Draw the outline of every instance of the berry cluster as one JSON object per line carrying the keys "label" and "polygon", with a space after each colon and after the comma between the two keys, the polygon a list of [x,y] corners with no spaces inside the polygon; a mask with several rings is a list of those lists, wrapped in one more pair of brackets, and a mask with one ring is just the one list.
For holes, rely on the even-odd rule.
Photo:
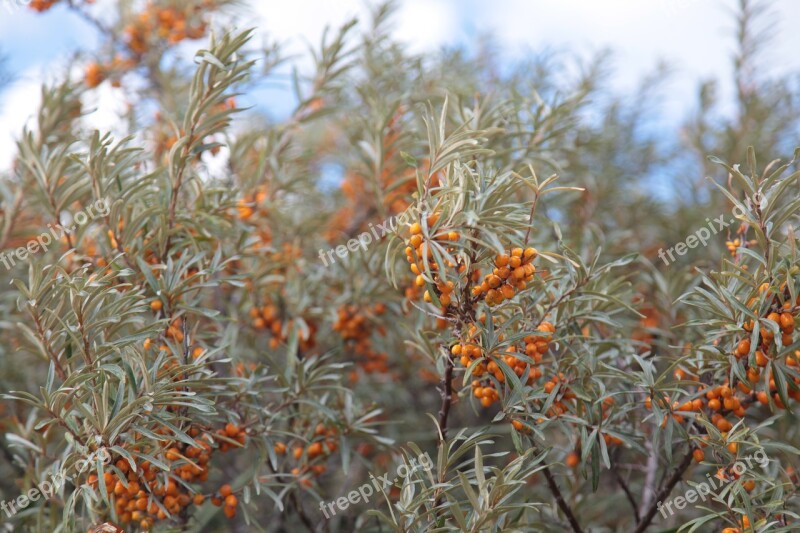
{"label": "berry cluster", "polygon": [[[315,428],[311,441],[306,445],[299,443],[293,445],[291,457],[299,464],[291,470],[291,474],[298,479],[299,484],[307,488],[312,486],[312,477],[319,477],[327,471],[324,461],[328,456],[339,448],[336,440],[337,430],[334,426],[329,427],[319,422]],[[274,450],[277,455],[285,455],[288,450],[287,444],[278,441],[274,446]]]}
{"label": "berry cluster", "polygon": [[192,5],[179,9],[175,7],[164,7],[156,6],[150,3],[142,13],[131,23],[125,27],[125,31],[127,46],[134,54],[141,55],[161,42],[176,44],[186,39],[198,39],[204,37],[208,25],[202,19],[202,10],[200,5]]}
{"label": "berry cluster", "polygon": [[[517,347],[512,345],[505,348],[505,352],[500,354],[488,354],[485,358],[488,362],[484,360],[484,352],[478,343],[473,340],[477,335],[477,325],[470,325],[467,336],[468,341],[462,342],[451,347],[452,356],[458,357],[462,366],[469,367],[475,361],[480,361],[472,368],[472,375],[479,379],[473,380],[471,384],[474,397],[478,398],[484,407],[488,407],[500,399],[495,383],[505,383],[505,378],[502,369],[498,363],[501,359],[518,377],[522,377],[528,367],[528,363],[518,356]],[[524,338],[525,346],[525,354],[537,363],[541,363],[544,355],[549,349],[550,341],[555,329],[554,325],[549,322],[542,322],[536,329],[547,336],[537,336],[531,335]],[[534,364],[528,370],[526,382],[530,384],[543,376],[541,369]],[[485,323],[486,318],[484,314],[479,320]],[[495,378],[484,377],[487,373]]]}
{"label": "berry cluster", "polygon": [[[224,484],[220,488],[217,493],[211,497],[211,503],[218,507],[224,505],[223,510],[224,515],[231,520],[236,514],[236,508],[238,504],[238,498],[233,493],[232,487],[228,484]],[[201,497],[195,496],[195,504],[199,500],[201,504],[203,502],[202,495],[198,495]]]}
{"label": "berry cluster", "polygon": [[537,331],[550,335],[546,336],[536,336],[532,335],[526,336],[523,340],[525,343],[525,354],[531,358],[537,363],[541,363],[543,356],[549,349],[552,336],[555,332],[555,326],[551,323],[547,321],[543,321],[537,328]]}
{"label": "berry cluster", "polygon": [[[58,0],[30,0],[27,3],[29,8],[40,13],[47,11],[60,1]],[[89,5],[93,4],[95,0],[71,0],[69,5],[74,5],[84,3]]]}
{"label": "berry cluster", "polygon": [[[670,415],[678,424],[685,421],[684,413],[705,413],[725,438],[734,425],[729,416],[744,418],[749,407],[756,401],[764,406],[773,403],[779,410],[786,407],[778,391],[771,367],[767,379],[762,379],[762,370],[778,357],[778,348],[775,342],[776,333],[780,335],[782,345],[787,346],[793,343],[796,314],[800,305],[800,299],[793,305],[784,286],[782,303],[780,296],[770,294],[768,283],[759,286],[759,292],[770,300],[770,308],[763,314],[756,346],[751,341],[755,323],[752,319],[742,326],[746,336],[738,340],[732,352],[732,358],[742,363],[746,373],[746,380],[731,383],[727,378],[720,385],[705,385],[700,383],[699,377],[679,368],[675,373],[676,380],[697,382],[696,397],[682,402],[671,402],[668,396],[661,397],[659,406],[671,412],[661,422],[665,426]],[[786,393],[790,398],[800,401],[800,378],[794,378]],[[800,351],[795,351],[795,357],[786,355],[784,361],[788,367],[797,367],[797,357]],[[758,297],[752,297],[747,305],[752,308],[757,305]],[[654,400],[648,397],[644,403],[649,410]],[[695,459],[702,460],[702,450],[695,452]]]}
{"label": "berry cluster", "polygon": [[117,54],[110,63],[101,63],[93,62],[87,65],[84,74],[84,82],[90,89],[98,86],[107,79],[110,79],[111,86],[116,87],[121,87],[121,76],[136,65],[135,60],[123,58]]}
{"label": "berry cluster", "polygon": [[494,268],[491,274],[487,275],[482,283],[473,287],[472,292],[473,296],[483,295],[487,304],[493,306],[501,303],[505,300],[513,298],[517,291],[523,290],[532,279],[536,271],[532,263],[537,255],[537,251],[530,247],[525,249],[519,248],[512,249],[509,254],[502,254],[497,256],[494,261]]}
{"label": "berry cluster", "polygon": [[[339,332],[342,338],[355,354],[361,358],[360,367],[367,373],[388,373],[388,355],[384,352],[379,352],[373,348],[371,336],[374,329],[381,335],[385,335],[385,329],[381,324],[376,328],[374,323],[370,321],[369,316],[355,305],[344,305],[337,310],[337,319],[333,326],[333,330]],[[386,304],[379,303],[366,310],[376,315],[380,315],[386,312]],[[351,380],[355,381],[358,374],[351,374]]]}
{"label": "berry cluster", "polygon": [[[113,504],[120,522],[124,524],[137,524],[141,529],[149,530],[156,521],[182,516],[192,504],[199,507],[206,497],[189,485],[207,481],[209,473],[209,461],[216,450],[224,452],[233,446],[242,447],[246,440],[246,431],[229,422],[213,436],[197,427],[190,427],[187,434],[196,440],[197,444],[192,446],[180,441],[169,442],[156,453],[161,461],[170,466],[169,470],[165,471],[148,461],[132,464],[126,459],[120,458],[114,463],[115,469],[103,473],[103,481],[109,496],[113,496]],[[211,501],[216,505],[225,504],[225,515],[229,518],[235,517],[238,500],[232,493],[229,485],[224,485]],[[96,490],[101,482],[96,474],[91,474],[86,481]],[[160,429],[155,432],[162,435],[170,434],[168,429]],[[135,447],[131,450],[136,454],[143,452],[141,448]],[[144,451],[153,455],[153,449]]]}
{"label": "berry cluster", "polygon": [[[290,319],[284,322],[281,318],[278,307],[272,304],[268,304],[261,307],[254,306],[249,312],[252,319],[252,324],[255,329],[268,331],[271,336],[269,343],[270,348],[275,349],[282,343],[288,339],[288,334],[294,322]],[[300,335],[299,346],[301,350],[305,351],[313,349],[316,344],[316,325],[312,322],[307,320],[308,330],[307,334]]]}
{"label": "berry cluster", "polygon": [[[794,322],[794,314],[798,311],[788,312],[794,309],[790,302],[786,302],[783,307],[783,311],[779,313],[774,311],[767,314],[764,318],[774,323],[781,334],[782,345],[787,346],[793,344]],[[756,352],[756,356],[763,364],[757,362],[758,366],[766,366],[768,360],[765,354],[769,352],[770,348],[774,341],[775,333],[770,327],[760,327],[758,349]],[[738,344],[734,355],[741,360],[749,355],[751,346],[749,338],[745,338]],[[743,325],[743,329],[748,332],[752,332],[755,323],[751,320]]]}
{"label": "berry cluster", "polygon": [[747,241],[738,238],[726,241],[726,247],[731,256],[737,256],[737,249],[744,244],[751,247],[757,244],[756,240]]}
{"label": "berry cluster", "polygon": [[[407,243],[408,245],[405,250],[406,257],[409,263],[411,272],[416,275],[414,282],[416,286],[421,288],[431,283],[444,310],[453,303],[453,293],[455,286],[453,280],[443,281],[437,273],[432,274],[433,279],[427,279],[424,273],[426,264],[432,272],[439,271],[439,264],[434,260],[433,247],[432,243],[428,241],[423,233],[423,226],[416,221],[410,228],[411,235]],[[441,229],[429,239],[437,243],[455,242],[459,240],[460,236],[456,231]],[[438,221],[440,216],[437,212],[427,216],[426,220],[429,231],[433,228]],[[426,289],[423,295],[423,300],[429,303],[433,301],[430,289]],[[445,266],[451,268],[458,266],[446,259]],[[458,272],[462,273],[466,270],[466,265],[459,265]],[[454,252],[454,248],[449,246],[445,248],[448,254]]]}
{"label": "berry cluster", "polygon": [[[238,201],[236,209],[239,220],[248,220],[253,217],[254,214],[267,215],[267,209],[263,205],[268,196],[267,191],[265,186],[262,186],[246,197]],[[235,101],[231,105],[235,108]]]}

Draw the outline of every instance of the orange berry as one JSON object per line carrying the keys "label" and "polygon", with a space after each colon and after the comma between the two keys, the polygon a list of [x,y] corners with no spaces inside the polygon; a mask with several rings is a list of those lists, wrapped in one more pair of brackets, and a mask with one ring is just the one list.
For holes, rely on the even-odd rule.
{"label": "orange berry", "polygon": [[703,461],[705,457],[704,451],[698,448],[693,451],[693,457],[695,461],[699,463]]}
{"label": "orange berry", "polygon": [[231,494],[231,495],[226,496],[224,501],[226,506],[232,507],[236,507],[238,503],[238,499],[235,495]]}
{"label": "orange berry", "polygon": [[156,312],[160,311],[163,307],[162,301],[158,299],[151,301],[150,306],[152,311]]}
{"label": "orange berry", "polygon": [[322,453],[322,444],[319,442],[314,442],[308,446],[307,453],[310,458],[314,458]]}
{"label": "orange berry", "polygon": [[224,498],[232,494],[232,489],[230,485],[228,484],[224,484],[224,485],[220,487],[219,492],[220,495]]}
{"label": "orange berry", "polygon": [[577,466],[579,464],[580,460],[579,456],[577,453],[573,451],[568,454],[565,460],[565,464],[569,467],[573,468]]}
{"label": "orange berry", "polygon": [[750,339],[744,339],[740,341],[736,349],[736,356],[740,358],[747,356],[749,353],[751,348]]}

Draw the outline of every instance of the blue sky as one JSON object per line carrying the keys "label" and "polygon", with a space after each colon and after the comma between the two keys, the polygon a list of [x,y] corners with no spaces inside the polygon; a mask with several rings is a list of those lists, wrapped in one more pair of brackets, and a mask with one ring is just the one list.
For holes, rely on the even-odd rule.
{"label": "blue sky", "polygon": [[[528,50],[546,47],[571,49],[586,57],[600,48],[610,48],[616,53],[614,84],[621,90],[630,90],[660,60],[666,60],[676,69],[664,98],[663,116],[675,123],[693,108],[695,88],[701,79],[713,76],[728,80],[733,49],[733,19],[731,15],[739,0],[498,0],[494,3],[477,0],[402,0],[395,21],[395,34],[414,51],[434,50],[442,46],[471,46],[476,36],[492,32],[508,57],[519,57]],[[18,81],[0,95],[0,169],[6,166],[10,153],[7,142],[19,132],[26,118],[36,110],[37,86],[42,80],[65,72],[67,58],[77,50],[91,50],[99,43],[95,29],[61,6],[41,15],[26,8],[7,9],[13,0],[0,0],[0,51],[9,58],[8,67]],[[353,15],[366,16],[368,3],[363,0],[279,0],[251,0],[250,14],[242,19],[244,25],[256,25],[259,33],[286,43],[289,51],[303,52],[306,40],[316,44],[325,25],[339,25]],[[770,20],[773,37],[769,72],[800,71],[800,34],[789,24],[800,19],[800,0],[771,0],[774,15]],[[259,105],[276,117],[286,114],[292,101],[287,88],[275,88],[253,95]],[[110,0],[97,0],[96,7],[101,13],[108,8]],[[732,94],[730,83],[722,86],[723,96]],[[100,94],[100,102],[114,98],[108,94]]]}

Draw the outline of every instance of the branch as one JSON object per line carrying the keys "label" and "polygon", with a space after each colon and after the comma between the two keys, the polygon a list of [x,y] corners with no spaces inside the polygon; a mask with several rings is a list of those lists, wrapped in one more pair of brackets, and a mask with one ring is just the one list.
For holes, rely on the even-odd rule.
{"label": "branch", "polygon": [[438,414],[439,416],[438,420],[441,433],[441,441],[444,442],[447,437],[447,425],[452,399],[452,388],[453,366],[452,356],[448,353],[446,357],[446,364],[445,373],[440,384],[440,390],[442,398],[442,403]]}
{"label": "branch", "polygon": [[571,509],[564,499],[552,474],[546,465],[542,470],[544,474],[551,492],[555,498],[558,506],[565,515],[571,526],[574,533],[583,533],[583,531]]}
{"label": "branch", "polygon": [[634,533],[643,533],[647,528],[656,514],[658,504],[664,500],[671,492],[677,483],[682,479],[683,475],[692,463],[694,447],[690,447],[688,452],[680,464],[675,470],[662,489],[658,493],[635,530]]}
{"label": "branch", "polygon": [[654,451],[650,440],[646,440],[646,446],[649,451],[648,460],[646,466],[646,474],[643,487],[643,497],[639,513],[643,513],[652,504],[655,491],[655,479],[658,467],[658,461]]}
{"label": "branch", "polygon": [[38,315],[31,310],[28,311],[33,319],[37,329],[37,333],[46,351],[54,365],[55,371],[57,375],[62,381],[66,380],[66,372],[59,359],[59,356],[53,350],[48,340]]}
{"label": "branch", "polygon": [[629,501],[633,510],[636,524],[639,524],[641,519],[639,513],[637,504],[634,497],[629,488],[619,473],[619,471],[615,463],[615,468],[612,469],[616,480],[625,493],[628,501]]}

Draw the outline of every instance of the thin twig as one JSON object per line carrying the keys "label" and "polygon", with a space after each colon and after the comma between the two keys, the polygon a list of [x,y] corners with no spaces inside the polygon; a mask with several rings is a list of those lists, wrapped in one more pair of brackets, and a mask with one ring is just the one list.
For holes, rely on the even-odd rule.
{"label": "thin twig", "polygon": [[633,533],[643,533],[652,521],[657,511],[658,504],[664,500],[671,492],[677,483],[682,479],[683,475],[692,463],[693,457],[693,452],[694,448],[692,446],[686,455],[662,488],[658,493],[636,528]]}
{"label": "thin twig", "polygon": [[637,504],[634,497],[629,488],[619,473],[618,465],[614,464],[615,468],[612,468],[615,477],[617,482],[623,490],[625,494],[627,499],[631,505],[634,515],[636,524],[639,524],[641,520]]}
{"label": "thin twig", "polygon": [[441,440],[445,441],[447,437],[447,428],[448,418],[452,401],[452,389],[453,363],[451,355],[447,353],[445,372],[440,385],[440,390],[442,398],[442,403],[439,412],[439,416],[438,420],[441,433]]}
{"label": "thin twig", "polygon": [[567,518],[571,526],[574,533],[584,533],[571,508],[564,499],[560,490],[552,474],[546,465],[542,470],[544,474],[551,492],[555,498],[558,506]]}
{"label": "thin twig", "polygon": [[538,190],[535,194],[534,201],[533,201],[530,213],[528,225],[524,240],[524,245],[527,246],[529,239],[530,233],[533,225],[533,221],[537,205],[539,199],[539,195]]}

